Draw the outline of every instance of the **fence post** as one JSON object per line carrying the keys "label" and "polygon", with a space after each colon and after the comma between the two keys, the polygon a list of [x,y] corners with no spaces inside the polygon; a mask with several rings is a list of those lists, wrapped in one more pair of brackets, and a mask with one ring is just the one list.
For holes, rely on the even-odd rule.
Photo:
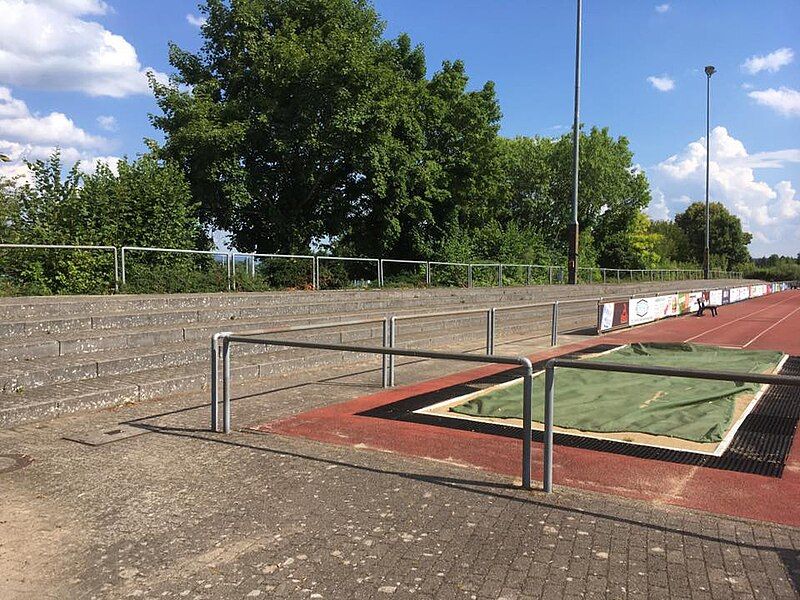
{"label": "fence post", "polygon": [[549,284],[552,285],[553,283],[553,267],[551,266],[548,267],[549,275]]}
{"label": "fence post", "polygon": [[231,391],[230,346],[230,340],[226,337],[222,337],[222,350],[223,372],[223,431],[227,434],[231,432]]}
{"label": "fence post", "polygon": [[486,355],[493,355],[493,340],[494,336],[493,329],[493,308],[491,308],[486,310]]}
{"label": "fence post", "polygon": [[431,266],[429,261],[426,261],[425,265],[426,267],[426,285],[429,286],[431,285]]}
{"label": "fence post", "polygon": [[602,270],[601,268],[603,279],[603,283],[606,284],[607,282],[607,269],[603,268]]}
{"label": "fence post", "polygon": [[119,293],[119,267],[118,252],[116,247],[114,247],[114,274],[115,288],[115,292]]}
{"label": "fence post", "polygon": [[[396,330],[396,318],[393,314],[389,320],[389,348],[395,348],[397,335]],[[395,387],[395,356],[390,354],[388,363],[389,375],[389,387]]]}
{"label": "fence post", "polygon": [[235,267],[235,263],[233,259],[233,253],[228,253],[226,258],[228,279],[227,286],[228,292],[235,288],[235,281],[232,287],[233,270]]}
{"label": "fence post", "polygon": [[[383,354],[382,357],[382,387],[385,388],[389,387],[389,355]],[[389,317],[385,317],[383,321],[382,336],[382,347],[387,349],[389,341]]]}
{"label": "fence post", "polygon": [[121,247],[121,277],[122,285],[125,286],[126,284],[126,275],[125,252],[125,247]]}
{"label": "fence post", "polygon": [[211,398],[211,418],[210,427],[212,432],[218,432],[218,366],[217,364],[219,351],[218,340],[218,334],[212,335],[211,347],[210,376]]}
{"label": "fence post", "polygon": [[551,333],[551,346],[556,346],[557,344],[558,316],[559,309],[558,305],[558,301],[554,301],[552,308]]}
{"label": "fence post", "polygon": [[531,265],[527,265],[526,283],[526,287],[531,285]]}
{"label": "fence post", "polygon": [[620,275],[620,271],[618,268],[616,271],[618,285],[621,281]]}
{"label": "fence post", "polygon": [[543,466],[543,488],[545,493],[551,493],[553,482],[553,418],[554,396],[555,372],[552,362],[548,362],[545,371],[545,390],[544,423],[544,443]]}
{"label": "fence post", "polygon": [[383,259],[379,259],[378,258],[377,263],[378,286],[379,287],[383,287]]}
{"label": "fence post", "polygon": [[502,287],[503,285],[502,279],[503,269],[503,265],[499,263],[498,268],[498,287]]}
{"label": "fence post", "polygon": [[531,449],[532,427],[532,367],[529,363],[525,369],[523,391],[523,446],[522,469],[522,485],[523,489],[531,489]]}
{"label": "fence post", "polygon": [[467,267],[467,287],[472,289],[473,285],[473,275],[472,264],[468,264]]}

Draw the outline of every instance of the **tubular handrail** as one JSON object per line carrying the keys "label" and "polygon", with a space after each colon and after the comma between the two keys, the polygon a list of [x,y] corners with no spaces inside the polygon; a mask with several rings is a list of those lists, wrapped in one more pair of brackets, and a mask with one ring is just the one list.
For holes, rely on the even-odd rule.
{"label": "tubular handrail", "polygon": [[286,254],[280,254],[258,253],[231,252],[232,270],[233,279],[232,286],[236,291],[236,263],[237,257],[242,257],[248,259],[252,259],[252,266],[249,274],[255,278],[255,258],[278,259],[298,259],[311,261],[311,273],[312,279],[311,284],[313,289],[316,283],[316,257],[312,255]]}
{"label": "tubular handrail", "polygon": [[621,372],[625,373],[710,380],[754,383],[770,385],[781,385],[800,386],[800,377],[770,374],[684,369],[671,367],[627,365],[607,362],[593,362],[563,358],[552,358],[545,365],[544,463],[543,484],[544,491],[548,493],[552,492],[553,478],[553,426],[555,379],[555,368],[568,368],[607,372]]}
{"label": "tubular handrail", "polygon": [[231,433],[231,358],[230,347],[232,343],[245,343],[275,346],[327,350],[381,355],[385,358],[397,356],[489,364],[513,365],[524,368],[523,381],[523,412],[526,425],[523,429],[522,470],[522,488],[531,490],[532,390],[533,367],[529,358],[522,356],[485,356],[472,354],[417,350],[405,350],[384,347],[380,348],[367,346],[283,340],[268,338],[252,338],[224,332],[213,335],[211,351],[212,362],[211,385],[211,430],[216,433],[219,428],[218,410],[219,406],[218,391],[219,384],[217,358],[221,341],[222,367],[222,429],[224,433]]}
{"label": "tubular handrail", "polygon": [[[526,285],[531,285],[531,274],[533,269],[547,269],[550,284],[553,284],[553,276],[556,272],[563,283],[564,265],[548,265],[521,263],[483,262],[457,262],[365,257],[345,257],[325,255],[316,255],[243,252],[220,250],[203,250],[134,246],[77,245],[45,244],[0,244],[0,248],[39,248],[87,250],[104,250],[113,251],[115,255],[115,289],[119,291],[119,281],[126,285],[126,252],[137,251],[183,254],[201,254],[219,256],[226,256],[228,275],[228,290],[236,289],[235,278],[235,264],[238,257],[249,258],[254,259],[259,257],[271,259],[293,259],[310,260],[312,264],[312,289],[320,289],[320,261],[337,261],[375,263],[379,288],[385,285],[384,263],[413,264],[424,265],[426,270],[426,285],[431,285],[432,269],[436,266],[465,267],[467,272],[467,287],[472,287],[474,270],[484,268],[497,268],[497,287],[503,287],[503,268],[527,268]],[[579,267],[578,272],[601,272],[604,284],[609,273],[615,274],[618,282],[622,281],[621,274],[626,273],[632,276],[634,273],[649,274],[651,282],[659,277],[663,280],[666,273],[681,273],[692,278],[693,274],[702,274],[702,270],[680,269],[621,269],[601,267]],[[743,272],[711,270],[709,278],[743,278]]]}
{"label": "tubular handrail", "polygon": [[121,249],[121,262],[122,284],[126,285],[126,266],[125,255],[126,251],[135,251],[154,252],[172,254],[193,254],[217,256],[226,256],[227,278],[227,285],[229,292],[232,288],[232,255],[229,251],[209,250],[179,249],[152,247],[124,246]]}
{"label": "tubular handrail", "polygon": [[115,246],[95,245],[78,245],[56,244],[34,244],[0,243],[0,248],[40,249],[57,249],[80,250],[93,250],[112,251],[114,258],[114,281],[115,291],[119,291],[119,280],[120,276],[118,250]]}

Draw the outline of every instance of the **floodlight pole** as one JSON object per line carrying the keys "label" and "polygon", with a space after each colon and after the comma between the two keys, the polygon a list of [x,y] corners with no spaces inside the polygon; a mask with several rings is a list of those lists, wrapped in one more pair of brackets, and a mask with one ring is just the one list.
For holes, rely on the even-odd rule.
{"label": "floodlight pole", "polygon": [[703,265],[704,279],[709,279],[710,271],[710,219],[709,196],[710,167],[710,81],[712,76],[716,71],[714,66],[709,65],[705,67],[705,73],[707,76],[707,87],[706,152],[706,169],[705,192],[705,240],[703,260]]}
{"label": "floodlight pole", "polygon": [[572,221],[568,229],[569,239],[568,262],[568,284],[578,284],[578,246],[579,234],[578,211],[579,164],[580,104],[580,84],[581,50],[582,8],[582,0],[577,0],[576,52],[575,69],[573,139],[573,182],[572,205]]}

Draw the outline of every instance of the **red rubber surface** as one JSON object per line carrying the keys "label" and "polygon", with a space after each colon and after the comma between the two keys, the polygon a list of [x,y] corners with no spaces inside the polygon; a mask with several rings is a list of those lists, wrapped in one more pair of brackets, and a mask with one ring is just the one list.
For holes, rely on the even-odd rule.
{"label": "red rubber surface", "polygon": [[[796,435],[781,479],[624,456],[557,445],[554,450],[554,480],[556,484],[633,498],[688,507],[715,513],[800,526],[800,446]],[[359,412],[504,370],[502,366],[489,366],[414,385],[389,390],[258,426],[257,430],[307,438],[329,443],[395,452],[406,455],[465,464],[514,477],[520,477],[521,459],[521,441],[487,434],[445,429],[441,427],[361,416]],[[800,291],[787,291],[719,308],[719,317],[713,318],[708,312],[702,317],[689,316],[667,320],[535,354],[530,358],[539,360],[599,343],[621,343],[639,341],[686,341],[762,349],[778,350],[800,356]],[[542,445],[533,442],[534,477],[541,478]],[[698,365],[698,368],[711,368],[715,365]]]}

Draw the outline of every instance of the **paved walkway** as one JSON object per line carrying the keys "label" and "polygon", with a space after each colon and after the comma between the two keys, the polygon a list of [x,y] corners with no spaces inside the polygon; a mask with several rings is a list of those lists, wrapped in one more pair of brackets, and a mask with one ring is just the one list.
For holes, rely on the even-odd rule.
{"label": "paved walkway", "polygon": [[[436,598],[795,598],[800,587],[800,530],[566,489],[550,496],[517,490],[509,479],[467,466],[279,436],[237,432],[228,436],[208,433],[206,396],[193,396],[70,417],[0,432],[0,455],[25,454],[33,460],[28,467],[0,457],[0,598]],[[330,371],[308,382],[294,378],[259,382],[258,388],[234,388],[236,424],[252,424],[375,392],[380,373],[372,370],[350,377]],[[94,448],[62,438],[115,430],[124,422],[134,423],[140,435]],[[422,380],[466,367],[425,362],[403,371],[409,379]]]}

